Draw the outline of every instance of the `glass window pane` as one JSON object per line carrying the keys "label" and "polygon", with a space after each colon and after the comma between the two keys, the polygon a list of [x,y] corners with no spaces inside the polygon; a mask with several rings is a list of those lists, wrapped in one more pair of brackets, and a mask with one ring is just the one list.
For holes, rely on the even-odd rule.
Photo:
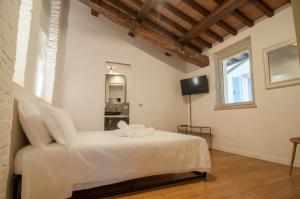
{"label": "glass window pane", "polygon": [[252,80],[251,76],[250,55],[249,51],[245,51],[240,53],[223,60],[222,64],[223,88],[224,104],[243,103],[248,102],[252,102],[253,100]]}

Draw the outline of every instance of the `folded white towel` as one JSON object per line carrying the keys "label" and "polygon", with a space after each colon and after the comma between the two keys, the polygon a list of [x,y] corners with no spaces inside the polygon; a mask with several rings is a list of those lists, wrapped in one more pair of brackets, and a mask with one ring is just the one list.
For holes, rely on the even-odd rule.
{"label": "folded white towel", "polygon": [[155,132],[156,131],[152,128],[142,128],[138,129],[118,129],[114,131],[116,136],[120,137],[137,138],[148,136],[150,136],[154,134]]}
{"label": "folded white towel", "polygon": [[136,124],[130,125],[123,121],[119,121],[117,125],[117,127],[120,129],[116,130],[115,131],[117,136],[122,137],[136,138],[141,137],[149,136],[154,134],[154,129],[152,128],[147,128],[143,125]]}
{"label": "folded white towel", "polygon": [[130,130],[130,128],[128,124],[122,120],[117,123],[117,127],[122,130]]}

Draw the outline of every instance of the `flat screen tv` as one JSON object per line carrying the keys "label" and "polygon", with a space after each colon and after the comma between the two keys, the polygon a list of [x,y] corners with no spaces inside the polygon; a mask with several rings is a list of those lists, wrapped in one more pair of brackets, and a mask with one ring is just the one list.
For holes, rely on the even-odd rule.
{"label": "flat screen tv", "polygon": [[188,95],[202,93],[208,93],[209,91],[208,84],[208,80],[206,75],[204,76],[200,76],[187,79],[180,80],[181,86],[182,95]]}

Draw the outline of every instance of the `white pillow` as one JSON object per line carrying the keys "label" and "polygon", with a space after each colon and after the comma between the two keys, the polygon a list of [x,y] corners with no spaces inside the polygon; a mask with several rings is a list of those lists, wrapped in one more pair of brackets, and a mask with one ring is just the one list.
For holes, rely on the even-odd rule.
{"label": "white pillow", "polygon": [[76,135],[77,130],[76,129],[74,124],[69,114],[65,111],[61,109],[53,107],[50,105],[43,103],[45,104],[40,104],[40,110],[43,116],[44,121],[50,133],[56,141],[57,143],[64,144],[68,145],[72,143]]}
{"label": "white pillow", "polygon": [[47,144],[52,142],[53,140],[48,131],[44,123],[43,119],[37,106],[31,103],[24,100],[18,100],[18,112],[21,125],[29,141],[33,146],[40,147],[46,146]]}

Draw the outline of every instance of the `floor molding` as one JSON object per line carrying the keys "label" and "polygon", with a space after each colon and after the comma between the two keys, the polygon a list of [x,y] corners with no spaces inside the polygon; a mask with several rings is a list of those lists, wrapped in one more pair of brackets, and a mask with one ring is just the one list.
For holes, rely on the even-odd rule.
{"label": "floor molding", "polygon": [[[240,150],[232,148],[220,146],[214,146],[214,149],[222,151],[236,154],[249,157],[258,159],[267,161],[281,164],[286,165],[290,165],[290,159],[280,158],[273,156],[261,154],[250,152]],[[295,159],[294,166],[295,167],[296,167],[300,168],[300,161],[296,161]]]}

